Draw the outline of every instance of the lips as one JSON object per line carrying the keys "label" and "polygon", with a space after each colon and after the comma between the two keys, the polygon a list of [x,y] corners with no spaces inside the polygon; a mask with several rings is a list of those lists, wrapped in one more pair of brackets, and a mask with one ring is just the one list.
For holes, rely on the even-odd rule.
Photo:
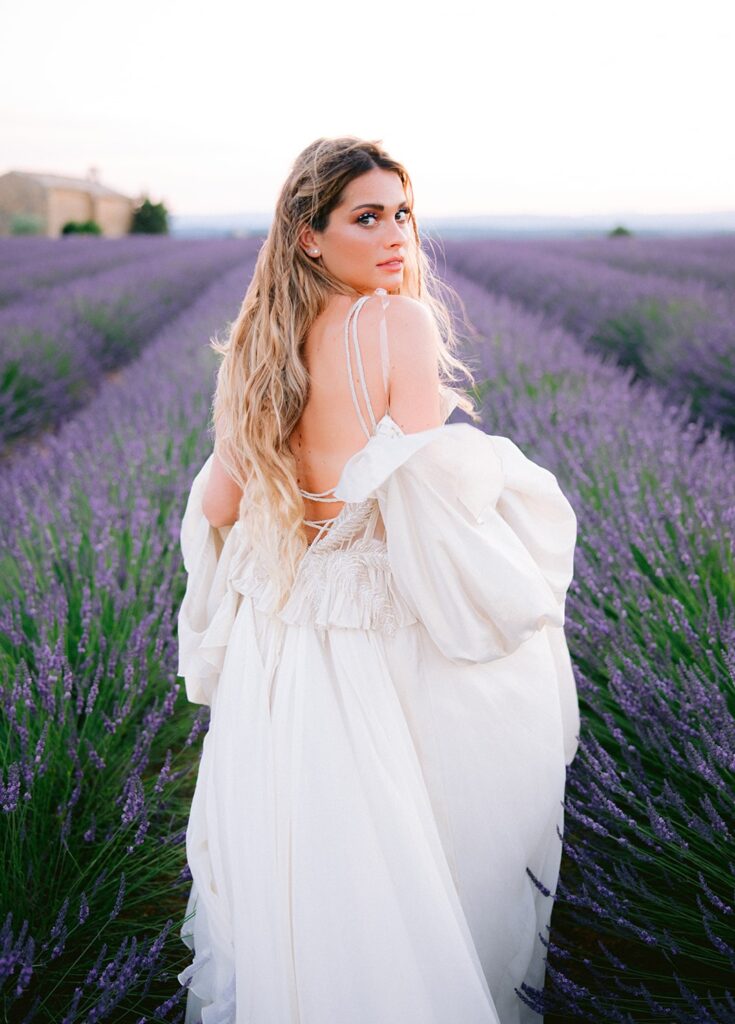
{"label": "lips", "polygon": [[403,265],[403,259],[399,257],[384,261],[378,264],[378,266],[388,267],[390,269],[397,269]]}

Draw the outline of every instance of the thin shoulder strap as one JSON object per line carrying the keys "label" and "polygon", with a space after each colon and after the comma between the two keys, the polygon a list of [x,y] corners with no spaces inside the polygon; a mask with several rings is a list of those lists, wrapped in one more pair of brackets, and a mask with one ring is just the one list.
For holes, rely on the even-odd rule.
{"label": "thin shoulder strap", "polygon": [[381,300],[381,310],[379,326],[379,336],[381,360],[382,375],[384,391],[386,398],[386,403],[388,406],[389,392],[389,359],[388,350],[387,327],[385,316],[385,310],[388,305],[387,291],[381,288],[376,290],[376,294],[380,294]]}
{"label": "thin shoulder strap", "polygon": [[[363,295],[353,304],[346,318],[344,340],[348,377],[354,406],[363,431],[369,439],[374,432],[377,424],[366,383],[357,332],[357,322],[360,309],[371,296]],[[384,389],[387,399],[388,393],[388,373],[389,367],[388,354],[387,331],[384,311],[388,303],[386,289],[377,289],[376,294],[381,294],[381,317],[379,327],[379,333],[382,373]],[[352,325],[352,340],[359,379],[372,428],[368,427],[359,405],[353,378],[349,344],[350,330],[350,321]]]}

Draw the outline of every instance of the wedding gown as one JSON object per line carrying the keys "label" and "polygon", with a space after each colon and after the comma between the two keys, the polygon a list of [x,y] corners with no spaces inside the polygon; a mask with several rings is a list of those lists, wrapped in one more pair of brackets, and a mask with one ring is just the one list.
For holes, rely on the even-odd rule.
{"label": "wedding gown", "polygon": [[[189,986],[185,1024],[524,1024],[542,1019],[515,994],[522,984],[543,987],[545,946],[561,855],[565,769],[577,751],[579,719],[576,688],[563,628],[566,592],[572,577],[577,518],[551,472],[528,459],[512,441],[460,422],[405,435],[388,413],[376,422],[364,382],[356,328],[362,295],[345,320],[345,349],[349,365],[349,323],[370,426],[363,420],[349,369],[354,404],[368,441],[346,464],[333,494],[346,503],[309,546],[283,610],[269,615],[271,589],[242,521],[217,530],[201,512],[211,455],[193,480],[180,532],[188,584],[178,620],[179,666],[189,701],[211,706],[186,837],[192,884],[181,938],[195,955],[178,979]],[[453,392],[443,387],[444,421],[451,411]]]}

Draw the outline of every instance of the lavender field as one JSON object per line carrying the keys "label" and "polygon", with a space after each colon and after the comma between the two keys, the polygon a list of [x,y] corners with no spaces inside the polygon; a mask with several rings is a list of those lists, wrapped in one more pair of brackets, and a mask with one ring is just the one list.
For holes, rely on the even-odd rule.
{"label": "lavender field", "polygon": [[690,415],[720,429],[725,436],[735,438],[735,246],[730,239],[689,239],[670,241],[628,238],[606,238],[590,241],[499,241],[495,240],[447,241],[444,247],[448,266],[474,280],[495,295],[506,295],[524,308],[541,313],[548,324],[563,326],[587,349],[633,369],[636,377],[654,383],[669,402],[689,405]]}
{"label": "lavender field", "polygon": [[[641,253],[631,245],[627,265],[605,263],[596,247],[446,242],[447,280],[458,290],[475,331],[465,342],[486,431],[507,435],[555,474],[578,514],[579,536],[566,625],[582,710],[580,749],[568,778],[562,869],[549,941],[546,991],[518,991],[551,1022],[735,1021],[735,813],[735,448],[727,436],[722,395],[675,391],[666,376],[619,364],[594,338],[605,318],[624,316],[621,296],[684,303],[681,321],[667,305],[666,329],[647,341],[648,365],[675,369],[692,325],[685,300],[725,318],[735,249],[703,239]],[[236,260],[211,243],[169,243],[158,258],[138,251],[129,261],[91,268],[81,247],[61,280],[40,240],[31,240],[27,260],[18,260],[17,282],[2,277],[11,261],[0,245],[0,279],[16,301],[49,309],[72,280],[82,296],[127,267],[142,291],[146,277],[196,281],[156,324],[146,318],[114,375],[97,372],[82,404],[24,420],[33,436],[8,451],[0,469],[2,556],[0,607],[2,777],[0,781],[4,878],[0,919],[0,1005],[8,1022],[183,1021],[184,992],[175,979],[189,956],[178,935],[188,890],[184,835],[207,709],[188,705],[176,672],[176,616],[185,585],[177,536],[188,488],[210,447],[207,425],[216,362],[206,339],[237,313],[259,243],[240,243]],[[54,395],[54,375],[35,352],[28,357],[43,385],[40,401]],[[76,342],[70,319],[56,350],[101,352],[99,343]],[[727,363],[725,335],[705,335]],[[712,275],[680,274],[703,263]]]}

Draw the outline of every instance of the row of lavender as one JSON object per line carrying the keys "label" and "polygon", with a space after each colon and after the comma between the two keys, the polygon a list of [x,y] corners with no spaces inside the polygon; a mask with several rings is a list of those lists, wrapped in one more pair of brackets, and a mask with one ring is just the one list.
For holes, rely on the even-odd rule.
{"label": "row of lavender", "polygon": [[59,284],[149,257],[160,257],[170,250],[198,244],[162,236],[136,235],[118,239],[80,235],[71,235],[54,240],[31,238],[0,239],[0,308],[22,298],[35,298],[40,289]]}
{"label": "row of lavender", "polygon": [[[1,742],[11,766],[0,794],[7,827],[0,834],[6,896],[0,980],[7,1019],[50,1021],[138,1020],[158,1003],[164,1018],[181,1010],[174,974],[186,963],[177,934],[187,888],[182,845],[194,765],[192,743],[206,720],[185,704],[176,676],[175,616],[184,589],[177,535],[188,485],[210,447],[206,431],[214,363],[203,341],[225,309],[233,315],[247,275],[238,269],[162,335],[117,382],[108,382],[93,403],[28,459],[18,460],[0,476],[4,572],[0,577],[0,637],[3,653]],[[579,515],[580,535],[567,622],[583,708],[582,744],[569,778],[565,857],[554,918],[547,1001],[566,1020],[723,1022],[732,1016],[732,872],[727,855],[733,812],[733,710],[726,702],[735,666],[733,596],[735,455],[713,433],[702,439],[683,414],[665,408],[658,394],[630,384],[621,371],[582,352],[573,337],[460,277],[452,275],[483,338],[475,352],[487,430],[507,434],[557,475]],[[541,995],[525,991],[524,998],[541,1005]]]}
{"label": "row of lavender", "polygon": [[536,244],[541,251],[608,265],[639,274],[658,274],[684,281],[697,280],[735,296],[735,234],[721,236],[677,238],[623,237],[571,239],[541,239]]}
{"label": "row of lavender", "polygon": [[[694,270],[696,252],[703,254],[713,250],[677,250],[678,241],[658,242],[659,253],[670,247],[668,260],[660,255],[656,268],[640,273],[640,247],[627,251],[631,269],[622,269],[623,256],[599,258],[606,250],[588,243],[475,240],[445,242],[447,264],[496,294],[506,295],[574,334],[588,348],[633,368],[637,376],[654,382],[667,400],[677,404],[689,403],[692,416],[719,427],[727,436],[735,436],[735,302],[732,291],[687,273],[681,277],[669,276],[678,256]],[[726,282],[732,274],[733,252],[723,243],[720,256],[707,257],[718,266],[719,281]],[[611,248],[623,240],[608,239]]]}
{"label": "row of lavender", "polygon": [[[61,423],[74,411],[86,403],[99,387],[104,374],[132,361],[160,328],[201,293],[218,276],[253,255],[260,240],[224,240],[188,242],[148,239],[144,245],[134,238],[116,241],[117,263],[108,269],[86,274],[89,264],[82,259],[84,248],[68,252],[79,257],[79,274],[69,281],[24,293],[0,311],[0,445]],[[38,261],[56,259],[64,266],[64,251],[53,240],[46,240],[46,249],[35,247]]]}
{"label": "row of lavender", "polygon": [[156,1005],[167,1020],[186,994],[175,981],[189,954],[178,936],[189,882],[183,846],[196,761],[192,746],[206,724],[206,713],[194,714],[177,679],[176,618],[185,585],[179,547],[179,529],[188,486],[212,445],[207,430],[215,364],[206,339],[234,317],[252,271],[252,262],[235,266],[157,336],[144,353],[115,380],[107,380],[86,408],[0,472],[2,571],[0,575],[0,742],[6,763],[0,781],[0,855],[4,867],[0,914],[0,1018],[19,1022],[144,1021]]}
{"label": "row of lavender", "polygon": [[731,857],[735,811],[735,706],[732,702],[735,650],[735,452],[730,444],[687,421],[686,410],[667,406],[659,392],[583,351],[570,334],[458,275],[449,274],[482,338],[471,350],[477,368],[485,429],[512,437],[526,452],[554,471],[579,518],[574,580],[568,598],[567,631],[582,708],[581,745],[568,777],[564,857],[552,922],[546,996],[528,990],[522,996],[552,1021],[635,1022],[664,1019],[702,1024],[735,1020],[735,866]]}

